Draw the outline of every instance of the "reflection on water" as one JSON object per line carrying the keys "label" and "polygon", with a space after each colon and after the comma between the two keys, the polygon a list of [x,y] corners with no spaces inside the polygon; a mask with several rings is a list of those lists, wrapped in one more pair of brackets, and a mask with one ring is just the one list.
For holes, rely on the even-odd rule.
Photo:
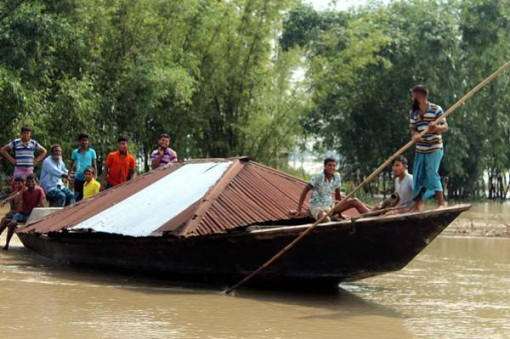
{"label": "reflection on water", "polygon": [[74,269],[54,264],[22,248],[16,240],[10,252],[0,252],[0,337],[91,337],[136,338],[140,337],[191,338],[327,338],[350,337],[403,338],[409,337],[446,338],[484,337],[501,338],[510,336],[510,241],[506,239],[443,238],[438,239],[403,271],[344,285],[334,294],[302,294],[245,289],[238,291],[231,297],[208,287],[176,287],[162,281],[83,269]]}

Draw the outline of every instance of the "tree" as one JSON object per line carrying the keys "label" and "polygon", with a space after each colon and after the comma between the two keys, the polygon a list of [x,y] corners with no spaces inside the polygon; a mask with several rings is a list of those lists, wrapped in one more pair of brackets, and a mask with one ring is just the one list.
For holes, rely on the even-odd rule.
{"label": "tree", "polygon": [[294,1],[244,0],[221,2],[210,0],[151,0],[92,2],[86,0],[36,1],[21,2],[12,0],[1,4],[0,50],[0,115],[6,131],[3,142],[17,133],[21,124],[31,124],[37,132],[36,137],[44,144],[59,142],[67,155],[76,144],[76,134],[87,130],[101,163],[108,152],[115,148],[115,139],[122,133],[132,138],[132,149],[148,170],[148,158],[160,133],[165,132],[172,136],[174,146],[181,158],[196,157],[224,157],[247,154],[271,163],[274,156],[287,149],[300,128],[298,124],[302,94],[290,88],[290,69],[296,66],[296,52],[281,50],[274,40],[281,29],[282,13],[294,6]]}
{"label": "tree", "polygon": [[[359,182],[410,139],[407,114],[409,103],[409,90],[414,84],[425,83],[431,90],[431,101],[441,105],[445,110],[469,90],[508,59],[508,6],[496,0],[474,0],[465,2],[405,1],[371,5],[340,15],[329,12],[316,12],[307,7],[299,8],[289,14],[282,37],[282,46],[291,47],[297,45],[304,47],[307,60],[313,106],[303,124],[308,131],[314,132],[323,148],[337,150],[342,156],[341,164],[344,175]],[[483,174],[488,169],[494,183],[501,182],[499,192],[504,188],[504,174],[508,169],[508,129],[507,98],[503,93],[508,90],[508,76],[499,79],[465,106],[476,108],[469,112],[462,108],[448,119],[452,130],[445,135],[445,157],[440,171],[447,180],[449,196],[474,196],[483,191]],[[386,184],[389,177],[389,168],[374,185],[382,185],[383,191],[391,186]],[[412,150],[407,153],[412,163]]]}

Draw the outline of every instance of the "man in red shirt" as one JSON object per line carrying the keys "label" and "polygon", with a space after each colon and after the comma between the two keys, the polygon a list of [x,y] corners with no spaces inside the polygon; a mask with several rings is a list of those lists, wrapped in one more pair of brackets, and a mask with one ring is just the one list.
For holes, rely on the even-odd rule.
{"label": "man in red shirt", "polygon": [[20,206],[18,212],[13,215],[11,222],[7,224],[8,230],[5,247],[4,245],[3,249],[8,251],[9,243],[14,233],[14,231],[18,223],[24,223],[27,219],[31,213],[34,208],[39,207],[44,207],[45,195],[44,190],[40,187],[36,185],[35,176],[32,174],[28,174],[25,184],[26,187],[19,193],[21,196]]}
{"label": "man in red shirt", "polygon": [[128,152],[128,146],[129,138],[124,136],[125,137],[119,137],[117,141],[118,150],[114,152],[109,153],[106,159],[101,179],[101,190],[116,186],[124,182],[135,178],[136,174],[135,169],[136,165],[136,161],[133,155]]}

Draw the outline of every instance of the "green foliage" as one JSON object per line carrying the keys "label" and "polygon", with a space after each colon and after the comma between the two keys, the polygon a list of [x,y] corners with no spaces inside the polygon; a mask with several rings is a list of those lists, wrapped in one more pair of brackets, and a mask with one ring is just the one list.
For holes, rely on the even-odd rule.
{"label": "green foliage", "polygon": [[[316,12],[307,7],[299,7],[290,13],[286,22],[282,45],[288,48],[296,45],[304,47],[308,65],[308,77],[312,91],[313,106],[303,124],[304,128],[318,136],[318,148],[335,149],[342,155],[341,168],[348,179],[359,182],[409,140],[409,88],[418,83],[426,83],[431,91],[430,100],[446,109],[473,87],[509,59],[509,1],[479,0],[439,2],[415,0],[371,5],[336,17],[342,20],[331,21],[332,12]],[[449,120],[451,131],[445,135],[445,155],[441,172],[447,178],[449,196],[474,196],[484,193],[483,176],[486,171],[503,188],[505,175],[510,167],[508,154],[509,134],[508,94],[510,76],[507,72],[455,113]],[[390,187],[388,171],[375,182],[380,191]],[[412,150],[407,155],[412,162]]]}
{"label": "green foliage", "polygon": [[290,79],[292,71],[299,63],[299,53],[294,50],[282,51],[274,41],[281,28],[283,13],[295,5],[294,1],[244,0],[227,1],[199,0],[124,0],[102,1],[76,0],[45,1],[41,0],[24,1],[6,0],[0,6],[0,122],[3,131],[0,142],[4,143],[19,134],[21,124],[31,125],[36,131],[34,138],[47,146],[58,141],[68,155],[76,145],[78,132],[87,131],[91,136],[91,146],[95,148],[101,162],[110,150],[115,149],[115,140],[119,134],[129,135],[133,141],[132,148],[147,167],[148,155],[154,149],[158,134],[165,132],[172,136],[172,146],[182,158],[195,157],[221,157],[247,155],[268,163],[292,147],[301,130],[299,119],[304,112],[302,107],[307,98],[301,91],[291,87]]}
{"label": "green foliage", "polygon": [[[346,182],[359,182],[409,139],[408,120],[409,88],[418,83],[426,83],[432,91],[431,100],[446,109],[480,81],[509,59],[510,0],[393,1],[387,4],[378,3],[346,12],[318,12],[296,0],[231,0],[117,0],[101,1],[79,0],[4,0],[0,5],[0,144],[18,136],[20,125],[27,124],[35,128],[34,138],[46,146],[59,142],[67,155],[76,146],[78,133],[87,131],[102,163],[120,134],[129,135],[133,141],[131,148],[148,169],[148,158],[160,133],[169,133],[180,158],[248,156],[272,166],[282,167],[287,154],[315,137],[318,150],[333,149],[342,155],[342,169]],[[510,163],[509,73],[495,81],[456,112],[449,121],[452,130],[445,135],[446,154],[441,171],[447,179],[449,195],[476,196],[484,193],[483,175],[488,172],[493,196],[500,195],[508,184],[507,175]],[[387,171],[367,190],[372,193],[391,187]],[[305,79],[295,79],[295,71],[305,69]]]}
{"label": "green foliage", "polygon": [[[452,170],[452,188],[464,190],[464,194],[476,194],[484,185],[480,184],[480,179],[484,171],[488,172],[489,180],[488,185],[490,198],[503,197],[508,186],[508,170],[510,166],[510,150],[508,146],[510,139],[510,116],[509,112],[510,102],[508,95],[510,88],[510,75],[507,73],[495,80],[472,100],[465,105],[464,111],[460,118],[459,127],[469,136],[465,144],[468,155],[458,162],[456,166],[464,168],[464,176],[457,175],[456,171]],[[478,81],[492,72],[510,59],[510,39],[508,33],[510,29],[510,1],[473,0],[461,3],[460,28],[462,35],[463,64],[466,74],[464,81],[468,88],[476,85]],[[451,155],[456,150],[450,150]]]}

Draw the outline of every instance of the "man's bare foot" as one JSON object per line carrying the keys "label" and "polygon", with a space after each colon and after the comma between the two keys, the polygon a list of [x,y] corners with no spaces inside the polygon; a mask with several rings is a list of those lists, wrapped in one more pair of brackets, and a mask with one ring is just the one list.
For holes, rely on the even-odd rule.
{"label": "man's bare foot", "polygon": [[332,222],[333,221],[340,221],[345,220],[345,217],[344,216],[340,214],[337,214],[331,217]]}
{"label": "man's bare foot", "polygon": [[441,204],[437,206],[439,207],[435,208],[439,210],[446,208],[446,205],[445,204]]}
{"label": "man's bare foot", "polygon": [[293,217],[297,217],[301,214],[296,210],[290,210],[289,212],[289,216]]}

